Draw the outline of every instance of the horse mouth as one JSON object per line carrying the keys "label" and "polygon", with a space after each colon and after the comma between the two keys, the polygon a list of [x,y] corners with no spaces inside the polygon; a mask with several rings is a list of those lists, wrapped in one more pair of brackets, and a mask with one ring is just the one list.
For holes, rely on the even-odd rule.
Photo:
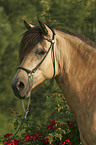
{"label": "horse mouth", "polygon": [[25,94],[21,93],[20,92],[17,96],[16,94],[14,95],[20,99],[26,99],[31,96],[31,91],[27,91]]}
{"label": "horse mouth", "polygon": [[31,97],[31,92],[35,93],[41,85],[41,84],[33,88],[31,89],[33,90],[28,90],[23,96],[23,93],[17,95],[15,94],[19,99],[28,99],[26,98]]}
{"label": "horse mouth", "polygon": [[14,94],[17,98],[22,99],[26,99],[26,95],[19,95],[21,94],[14,91]]}

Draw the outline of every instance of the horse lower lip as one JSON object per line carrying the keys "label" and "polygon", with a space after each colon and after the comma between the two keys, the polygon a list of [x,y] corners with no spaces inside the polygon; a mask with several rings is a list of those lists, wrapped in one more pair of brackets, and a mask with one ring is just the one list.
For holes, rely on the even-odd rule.
{"label": "horse lower lip", "polygon": [[15,96],[19,98],[20,99],[25,99],[26,98],[25,95],[22,95],[16,91],[14,91]]}
{"label": "horse lower lip", "polygon": [[19,93],[18,95],[15,96],[18,97],[20,99],[25,99],[25,96],[21,96]]}
{"label": "horse lower lip", "polygon": [[25,94],[24,96],[16,96],[20,99],[26,99],[26,98]]}

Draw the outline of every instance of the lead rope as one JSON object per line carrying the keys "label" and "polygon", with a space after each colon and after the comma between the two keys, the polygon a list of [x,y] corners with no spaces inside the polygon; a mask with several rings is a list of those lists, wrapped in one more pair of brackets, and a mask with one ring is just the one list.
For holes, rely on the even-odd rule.
{"label": "lead rope", "polygon": [[[24,102],[22,98],[22,103],[23,109],[26,114],[27,110],[29,110],[30,103],[31,93],[31,88],[33,85],[33,73],[27,73],[28,78],[29,90],[30,93],[28,102],[27,109],[25,109]],[[31,86],[30,83],[31,82],[32,82]],[[30,81],[30,80],[31,80],[32,81]]]}
{"label": "lead rope", "polygon": [[[22,121],[20,126],[16,132],[13,136],[7,143],[6,145],[8,145],[11,141],[17,134],[21,128],[29,112],[30,101],[31,95],[31,88],[33,84],[33,73],[35,73],[37,69],[45,59],[51,48],[52,45],[53,59],[53,66],[54,70],[53,79],[55,75],[55,60],[54,45],[55,41],[54,38],[55,34],[56,35],[53,29],[51,29],[53,33],[52,41],[51,39],[44,38],[48,41],[52,43],[51,44],[46,54],[39,64],[32,70],[31,71],[27,69],[20,66],[19,65],[18,69],[22,69],[22,70],[26,71],[26,72],[28,76],[28,81],[30,94],[28,102],[27,109],[25,109],[24,103],[22,99],[22,103],[23,109],[25,113],[25,115]],[[32,85],[30,85],[30,82],[32,81]],[[31,78],[31,81],[30,80]]]}
{"label": "lead rope", "polygon": [[[20,125],[20,126],[12,137],[6,144],[7,145],[8,145],[17,134],[22,127],[23,124],[27,116],[28,116],[30,103],[31,95],[31,86],[33,86],[33,74],[31,73],[27,73],[28,77],[28,81],[30,94],[28,102],[27,109],[25,109],[24,103],[22,99],[22,103],[23,109],[25,113],[25,115]],[[30,85],[30,82],[32,81],[32,85]],[[30,80],[31,78],[31,81]]]}

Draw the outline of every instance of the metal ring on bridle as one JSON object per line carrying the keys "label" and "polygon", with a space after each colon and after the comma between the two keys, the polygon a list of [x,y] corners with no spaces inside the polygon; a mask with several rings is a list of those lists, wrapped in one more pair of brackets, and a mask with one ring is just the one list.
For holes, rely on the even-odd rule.
{"label": "metal ring on bridle", "polygon": [[37,65],[36,67],[31,70],[28,69],[21,66],[17,66],[19,67],[16,69],[20,69],[24,70],[27,74],[31,73],[29,74],[35,73],[39,66],[40,66],[47,56],[51,48],[52,48],[53,56],[53,65],[54,71],[53,78],[55,75],[55,59],[54,46],[55,41],[54,38],[55,34],[56,35],[53,29],[50,28],[53,34],[52,39],[44,38],[46,40],[51,43],[49,48],[47,52],[43,58]]}

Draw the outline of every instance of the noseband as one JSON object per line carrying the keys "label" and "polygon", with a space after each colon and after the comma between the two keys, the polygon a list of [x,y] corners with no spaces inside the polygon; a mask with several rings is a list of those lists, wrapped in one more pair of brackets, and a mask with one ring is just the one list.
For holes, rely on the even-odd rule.
{"label": "noseband", "polygon": [[54,50],[54,42],[55,44],[54,36],[56,35],[53,29],[50,28],[53,34],[52,39],[43,38],[45,39],[49,42],[51,43],[49,48],[47,52],[43,58],[37,65],[36,67],[31,70],[28,69],[21,66],[17,66],[19,67],[16,69],[21,69],[25,71],[28,75],[28,76],[34,74],[39,67],[43,62],[47,56],[51,48],[52,48],[53,56],[53,65],[54,71],[53,78],[55,75],[55,57],[54,53],[55,55]]}
{"label": "noseband", "polygon": [[[53,56],[53,65],[54,71],[53,78],[55,75],[55,57],[54,53],[55,55],[54,50],[54,42],[55,44],[54,36],[56,35],[53,29],[51,29],[51,30],[53,34],[52,39],[43,38],[45,39],[51,43],[49,48],[46,54],[40,62],[41,63],[38,63],[36,67],[31,70],[28,69],[21,66],[20,66],[16,69],[21,69],[25,71],[27,73],[28,77],[29,91],[31,92],[30,79],[31,79],[32,83],[33,81],[33,75],[39,67],[43,62],[47,56],[51,48],[52,48]],[[8,145],[11,141],[17,134],[22,127],[23,124],[27,116],[29,111],[29,107],[30,101],[31,93],[30,94],[29,99],[26,111],[23,103],[23,110],[24,108],[25,115],[22,121],[20,126],[13,136],[7,143],[6,145]],[[32,84],[33,86],[33,82]]]}

